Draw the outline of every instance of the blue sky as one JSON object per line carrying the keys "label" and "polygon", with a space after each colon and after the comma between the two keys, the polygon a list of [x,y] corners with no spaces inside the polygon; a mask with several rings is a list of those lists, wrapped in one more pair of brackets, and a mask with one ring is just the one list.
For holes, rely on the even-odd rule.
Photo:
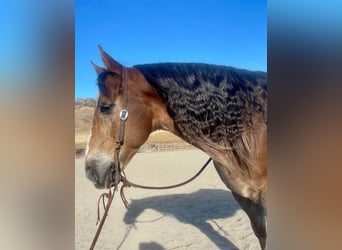
{"label": "blue sky", "polygon": [[138,64],[161,62],[202,62],[215,64],[226,65],[254,70],[267,70],[267,16],[266,1],[252,0],[140,0],[85,1],[75,0],[75,7],[75,92],[76,98],[97,97],[96,75],[90,63],[92,59],[97,65],[102,65],[97,46],[99,43],[114,58],[126,66],[131,66]]}

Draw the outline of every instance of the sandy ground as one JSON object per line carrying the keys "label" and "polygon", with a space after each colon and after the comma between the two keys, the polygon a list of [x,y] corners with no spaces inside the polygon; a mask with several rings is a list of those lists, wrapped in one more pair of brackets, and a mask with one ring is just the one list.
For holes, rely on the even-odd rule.
{"label": "sandy ground", "polygon": [[[130,203],[130,207],[127,212],[118,195],[114,199],[107,219],[95,249],[150,250],[176,249],[180,250],[189,249],[197,250],[202,249],[260,249],[258,242],[251,229],[247,215],[243,212],[233,198],[231,194],[220,180],[211,163],[200,177],[186,186],[170,190],[147,190],[132,188],[126,190],[126,196]],[[205,154],[197,150],[182,150],[184,151],[168,152],[139,153],[133,159],[126,170],[126,175],[131,181],[148,185],[167,185],[177,183],[191,177],[202,165],[208,159]],[[103,190],[97,190],[90,181],[85,178],[84,171],[84,157],[75,161],[75,249],[89,249],[92,240],[96,230],[95,221],[96,223],[97,199]]]}

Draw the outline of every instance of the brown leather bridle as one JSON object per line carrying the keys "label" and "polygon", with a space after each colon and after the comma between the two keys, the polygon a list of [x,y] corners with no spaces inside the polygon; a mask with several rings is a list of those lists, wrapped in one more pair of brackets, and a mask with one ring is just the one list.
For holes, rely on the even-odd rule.
{"label": "brown leather bridle", "polygon": [[[114,153],[114,168],[112,168],[112,172],[114,171],[111,176],[112,180],[112,183],[116,186],[120,183],[123,172],[121,169],[120,162],[120,153],[121,147],[124,143],[125,122],[128,118],[128,112],[127,108],[128,102],[128,81],[127,70],[124,66],[121,69],[121,79],[119,88],[120,87],[121,87],[123,92],[123,100],[122,109],[119,114],[120,122],[118,138],[116,142],[116,147]],[[113,176],[114,174],[114,178],[113,180]]]}
{"label": "brown leather bridle", "polygon": [[[158,189],[156,190],[169,189],[179,187],[184,185],[190,182],[199,176],[209,164],[213,158],[209,158],[196,174],[189,179],[183,182],[174,185],[158,187],[140,185],[131,182],[127,179],[125,174],[120,164],[120,153],[121,147],[124,143],[125,122],[128,118],[128,112],[127,108],[128,102],[128,82],[127,69],[122,66],[121,73],[121,77],[120,86],[124,93],[122,109],[119,114],[120,122],[119,132],[118,139],[116,142],[116,147],[114,153],[114,165],[111,170],[112,174],[110,178],[111,178],[111,182],[108,193],[102,193],[98,200],[97,216],[97,220],[96,225],[99,223],[98,227],[90,247],[91,250],[94,249],[96,243],[100,234],[112,202],[114,198],[114,194],[118,189],[119,184],[122,183],[120,191],[120,195],[124,205],[128,210],[129,204],[125,196],[124,191],[124,187],[133,187],[145,189]],[[103,204],[104,210],[104,214],[100,220],[100,206],[101,198]],[[105,198],[107,199],[107,203],[105,205]],[[114,188],[113,191],[110,189]]]}

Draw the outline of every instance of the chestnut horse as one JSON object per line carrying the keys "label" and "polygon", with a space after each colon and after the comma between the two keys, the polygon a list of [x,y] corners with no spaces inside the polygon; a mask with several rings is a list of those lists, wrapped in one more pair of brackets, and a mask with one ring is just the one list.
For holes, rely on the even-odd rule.
{"label": "chestnut horse", "polygon": [[140,65],[129,68],[125,67],[116,61],[99,46],[100,52],[105,69],[92,63],[98,76],[97,81],[99,92],[90,136],[86,153],[86,175],[94,183],[97,188],[108,188],[113,177],[115,164],[114,155],[120,127],[120,111],[125,108],[129,114],[125,126],[124,141],[118,157],[121,167],[125,168],[140,147],[147,139],[151,132],[159,129],[166,130],[176,135],[205,152],[213,159],[214,165],[220,177],[226,186],[231,190],[234,197],[248,216],[255,234],[259,240],[262,249],[266,249],[266,228],[267,156],[267,80],[265,72],[244,70],[231,67],[205,64],[201,63],[164,63]]}

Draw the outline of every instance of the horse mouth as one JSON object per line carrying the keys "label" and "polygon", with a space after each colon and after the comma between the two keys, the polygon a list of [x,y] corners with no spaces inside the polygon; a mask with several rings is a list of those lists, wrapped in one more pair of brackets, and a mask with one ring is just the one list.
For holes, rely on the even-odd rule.
{"label": "horse mouth", "polygon": [[116,172],[115,169],[115,165],[116,164],[112,163],[108,173],[109,179],[108,187],[106,188],[110,188],[111,187],[113,183],[115,183]]}
{"label": "horse mouth", "polygon": [[115,164],[113,163],[112,162],[110,166],[107,170],[104,176],[103,182],[101,183],[97,182],[96,184],[95,182],[95,187],[99,189],[110,188],[115,181],[115,175],[116,177],[115,170]]}
{"label": "horse mouth", "polygon": [[94,182],[94,186],[98,189],[102,189],[109,188],[110,186],[111,181],[110,180],[110,176],[108,175],[106,175],[103,180],[102,182],[98,181]]}
{"label": "horse mouth", "polygon": [[116,174],[115,173],[115,167],[114,163],[109,163],[111,164],[107,167],[105,171],[104,172],[104,167],[100,168],[102,171],[97,168],[88,167],[86,171],[87,178],[92,181],[95,187],[95,188],[100,189],[110,188],[114,182]]}

